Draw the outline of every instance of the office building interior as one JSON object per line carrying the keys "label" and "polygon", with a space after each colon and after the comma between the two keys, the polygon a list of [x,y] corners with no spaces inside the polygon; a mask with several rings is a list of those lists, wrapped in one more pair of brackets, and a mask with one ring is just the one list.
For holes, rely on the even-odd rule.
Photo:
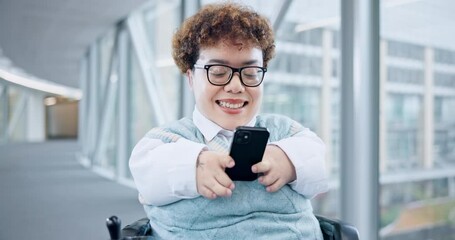
{"label": "office building interior", "polygon": [[[223,1],[205,0],[56,1],[4,0],[0,2],[0,215],[0,239],[96,239],[109,239],[105,224],[106,217],[117,214],[125,225],[145,216],[128,167],[128,159],[135,144],[152,128],[192,114],[194,103],[187,82],[174,63],[171,54],[171,38],[181,22],[206,4]],[[326,144],[326,160],[330,190],[311,200],[315,213],[349,222],[358,228],[361,239],[406,240],[455,239],[455,16],[455,2],[450,0],[319,0],[244,0],[240,1],[268,17],[274,29],[276,40],[276,56],[271,60],[264,81],[264,97],[261,112],[284,114],[296,120],[319,135]]]}

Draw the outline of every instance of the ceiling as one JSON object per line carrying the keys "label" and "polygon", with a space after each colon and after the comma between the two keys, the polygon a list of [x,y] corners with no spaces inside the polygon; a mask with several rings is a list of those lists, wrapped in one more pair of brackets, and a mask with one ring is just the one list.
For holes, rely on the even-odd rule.
{"label": "ceiling", "polygon": [[[14,65],[37,77],[72,87],[79,87],[79,63],[88,46],[114,26],[117,21],[125,17],[133,10],[141,6],[146,0],[40,0],[0,0],[0,50],[3,49],[3,54],[12,61]],[[455,50],[455,18],[452,13],[455,8],[455,1],[451,0],[381,0],[381,37],[390,40],[397,40],[427,46]],[[339,23],[340,0],[310,0],[304,1],[294,0],[286,17],[304,25],[322,22],[328,26],[337,27]],[[276,0],[263,5],[261,0],[237,0],[257,7],[259,11],[271,16],[282,0]],[[213,2],[216,0],[203,0],[202,3]]]}
{"label": "ceiling", "polygon": [[0,0],[0,47],[3,51],[3,55],[10,59],[16,66],[37,77],[72,87],[79,87],[79,63],[89,45],[115,25],[118,20],[123,18],[134,9],[141,6],[146,0],[44,0]]}

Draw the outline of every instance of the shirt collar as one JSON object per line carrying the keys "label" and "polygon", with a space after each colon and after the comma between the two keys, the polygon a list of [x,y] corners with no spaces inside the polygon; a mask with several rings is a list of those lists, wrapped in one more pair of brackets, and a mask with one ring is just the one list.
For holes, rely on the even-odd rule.
{"label": "shirt collar", "polygon": [[[196,106],[195,107],[193,113],[193,121],[196,126],[201,132],[206,140],[211,141],[219,132],[227,137],[232,137],[234,133],[234,131],[232,131],[224,129],[217,124],[207,118],[200,112]],[[256,116],[258,115],[255,115],[246,126],[254,126],[256,122]]]}

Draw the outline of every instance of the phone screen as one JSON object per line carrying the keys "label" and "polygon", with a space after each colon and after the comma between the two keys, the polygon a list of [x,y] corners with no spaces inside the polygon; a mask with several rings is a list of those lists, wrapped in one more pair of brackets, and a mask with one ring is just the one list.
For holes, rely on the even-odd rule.
{"label": "phone screen", "polygon": [[235,160],[235,166],[232,168],[226,168],[225,170],[228,175],[232,180],[237,181],[252,181],[258,179],[258,174],[252,172],[251,167],[255,164],[261,161],[269,138],[269,133],[266,128],[258,127],[251,127],[241,126],[236,129],[230,150],[230,156]]}

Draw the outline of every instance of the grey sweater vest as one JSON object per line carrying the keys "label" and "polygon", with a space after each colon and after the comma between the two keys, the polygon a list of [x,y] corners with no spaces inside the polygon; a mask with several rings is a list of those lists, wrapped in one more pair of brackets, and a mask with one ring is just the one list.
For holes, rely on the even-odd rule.
{"label": "grey sweater vest", "polygon": [[[250,182],[235,182],[236,187],[231,197],[210,200],[203,197],[199,197],[192,199],[186,199],[163,206],[157,206],[145,205],[144,208],[151,223],[155,239],[322,239],[320,228],[317,220],[314,215],[310,201],[286,185],[274,193],[267,192],[264,186],[255,181]],[[203,135],[189,118],[184,118],[159,128],[152,129],[145,137],[159,139],[167,143],[176,141],[182,137],[198,143],[205,143]],[[271,142],[289,137],[302,130],[302,126],[296,122],[286,117],[277,115],[259,115],[256,122],[256,126],[265,127],[269,130]]]}

